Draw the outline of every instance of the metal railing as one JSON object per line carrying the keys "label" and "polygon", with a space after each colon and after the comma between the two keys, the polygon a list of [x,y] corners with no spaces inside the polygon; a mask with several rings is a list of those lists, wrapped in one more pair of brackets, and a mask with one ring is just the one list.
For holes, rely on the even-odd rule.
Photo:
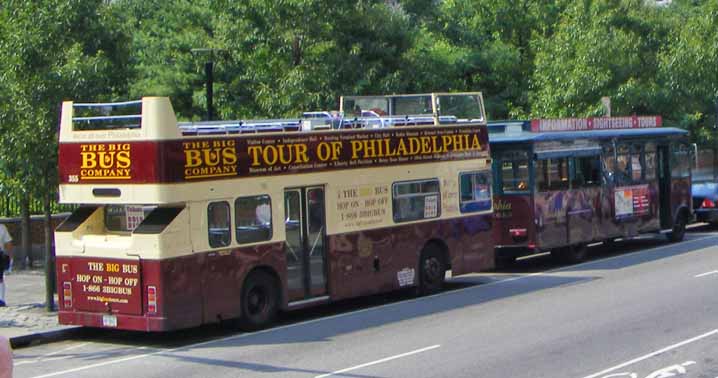
{"label": "metal railing", "polygon": [[[21,197],[16,195],[9,195],[0,195],[0,217],[19,217],[21,214]],[[56,200],[52,200],[50,205],[52,214],[72,211],[78,206],[74,205],[59,204]],[[30,215],[37,215],[44,214],[44,207],[42,199],[31,199],[29,205]]]}

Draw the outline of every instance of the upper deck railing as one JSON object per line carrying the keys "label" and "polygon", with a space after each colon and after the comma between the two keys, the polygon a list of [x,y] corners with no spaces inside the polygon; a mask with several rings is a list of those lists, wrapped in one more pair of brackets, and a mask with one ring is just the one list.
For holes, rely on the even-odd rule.
{"label": "upper deck railing", "polygon": [[467,93],[375,96],[352,96],[342,97],[340,111],[303,112],[299,118],[185,122],[178,122],[168,98],[160,97],[147,97],[137,101],[106,103],[64,103],[60,141],[86,140],[111,134],[153,137],[160,139],[180,138],[184,136],[219,135],[273,132],[297,132],[318,130],[373,129],[393,127],[485,122],[483,100],[479,92]]}

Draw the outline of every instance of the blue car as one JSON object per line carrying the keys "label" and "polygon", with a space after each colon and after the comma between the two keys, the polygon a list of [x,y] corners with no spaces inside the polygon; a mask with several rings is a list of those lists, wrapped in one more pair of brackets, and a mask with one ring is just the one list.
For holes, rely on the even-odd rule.
{"label": "blue car", "polygon": [[718,224],[718,182],[712,181],[704,181],[702,182],[693,182],[692,187],[692,197],[694,213],[698,222],[707,222],[713,224]]}

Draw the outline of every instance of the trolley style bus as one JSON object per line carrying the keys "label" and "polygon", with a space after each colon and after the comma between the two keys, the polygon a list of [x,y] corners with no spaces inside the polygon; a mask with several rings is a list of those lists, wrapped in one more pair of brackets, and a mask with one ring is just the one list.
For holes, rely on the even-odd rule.
{"label": "trolley style bus", "polygon": [[512,122],[493,122],[489,124],[494,184],[494,237],[498,265],[510,263],[517,257],[550,250],[552,254],[563,260],[576,262],[586,258],[587,244],[601,241],[609,243],[618,238],[628,238],[643,233],[663,232],[673,241],[682,241],[687,223],[691,220],[691,148],[685,130],[661,126],[662,118],[633,116],[578,119],[546,119]]}
{"label": "trolley style bus", "polygon": [[[60,323],[145,331],[166,331],[237,318],[249,329],[264,327],[272,321],[277,311],[295,309],[342,299],[412,287],[422,294],[439,290],[449,269],[454,275],[493,268],[491,169],[487,129],[481,93],[398,96],[383,104],[393,106],[394,116],[373,113],[344,115],[336,112],[310,112],[297,119],[178,123],[168,98],[152,97],[125,103],[88,104],[68,102],[63,103],[59,144],[60,202],[81,205],[55,232]],[[341,102],[360,106],[356,99],[345,98]]]}

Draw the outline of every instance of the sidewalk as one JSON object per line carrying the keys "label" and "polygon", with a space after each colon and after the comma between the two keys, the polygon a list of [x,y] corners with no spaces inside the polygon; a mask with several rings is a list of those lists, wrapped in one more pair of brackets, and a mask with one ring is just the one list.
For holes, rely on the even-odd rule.
{"label": "sidewalk", "polygon": [[[45,280],[44,271],[25,270],[17,272],[5,273],[7,307],[0,307],[0,335],[10,338],[12,344],[22,344],[57,333],[57,331],[68,330],[76,327],[61,326],[57,323],[57,312],[47,312],[44,306],[45,300]],[[55,296],[57,304],[57,296]]]}

